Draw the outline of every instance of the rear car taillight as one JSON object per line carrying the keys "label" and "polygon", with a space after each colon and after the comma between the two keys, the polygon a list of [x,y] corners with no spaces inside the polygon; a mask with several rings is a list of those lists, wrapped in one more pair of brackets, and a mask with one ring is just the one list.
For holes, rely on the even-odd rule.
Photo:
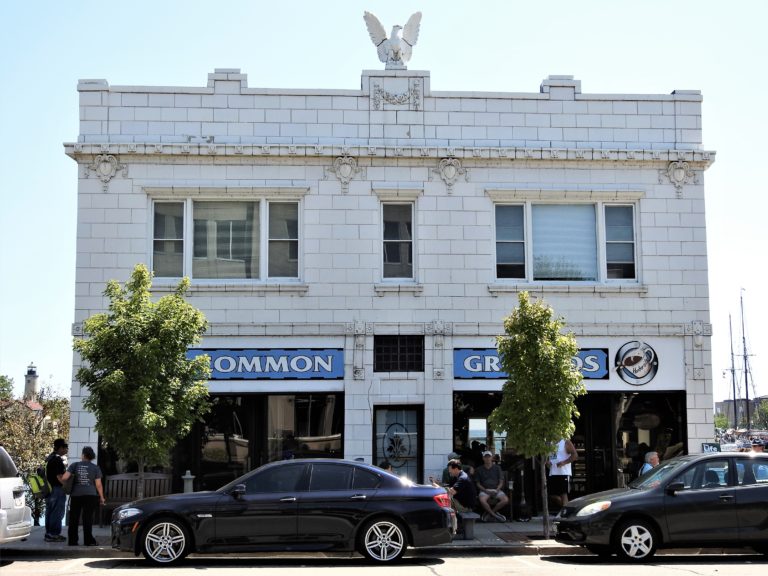
{"label": "rear car taillight", "polygon": [[450,499],[447,493],[443,492],[433,496],[433,499],[440,507],[449,508],[451,507]]}

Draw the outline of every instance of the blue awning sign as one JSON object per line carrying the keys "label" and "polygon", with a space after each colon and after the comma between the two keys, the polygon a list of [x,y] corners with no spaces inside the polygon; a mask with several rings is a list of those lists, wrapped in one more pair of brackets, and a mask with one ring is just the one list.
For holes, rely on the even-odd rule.
{"label": "blue awning sign", "polygon": [[344,379],[343,349],[189,349],[186,357],[191,359],[203,354],[210,355],[211,380],[300,379]]}
{"label": "blue awning sign", "polygon": [[[472,348],[459,348],[454,350],[454,378],[461,379],[507,379],[507,374],[501,370],[500,362],[497,349],[493,348],[476,349]],[[580,349],[573,359],[574,364],[582,373],[584,379],[609,379],[608,362],[608,349],[600,348],[592,349]]]}

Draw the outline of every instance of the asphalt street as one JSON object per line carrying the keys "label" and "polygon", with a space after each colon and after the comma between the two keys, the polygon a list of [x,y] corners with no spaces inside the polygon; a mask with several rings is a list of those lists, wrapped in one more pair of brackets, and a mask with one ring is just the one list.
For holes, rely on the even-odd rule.
{"label": "asphalt street", "polygon": [[129,557],[113,558],[56,558],[55,556],[14,552],[0,557],[0,567],[3,576],[61,576],[91,574],[107,569],[114,576],[140,573],[145,576],[156,574],[180,576],[198,576],[203,571],[234,576],[254,573],[273,574],[281,576],[306,576],[309,568],[315,576],[358,576],[364,571],[369,576],[375,573],[390,576],[491,576],[512,574],[538,576],[560,574],[591,576],[615,576],[618,571],[624,576],[647,576],[651,574],[687,574],[721,576],[763,576],[768,568],[768,557],[752,554],[704,555],[697,554],[661,555],[648,564],[638,566],[603,561],[595,556],[583,555],[512,555],[502,549],[492,552],[485,551],[476,553],[458,550],[444,550],[439,553],[412,552],[397,566],[379,566],[367,564],[362,558],[344,555],[283,555],[269,554],[238,556],[191,556],[176,567],[152,568],[140,559]]}

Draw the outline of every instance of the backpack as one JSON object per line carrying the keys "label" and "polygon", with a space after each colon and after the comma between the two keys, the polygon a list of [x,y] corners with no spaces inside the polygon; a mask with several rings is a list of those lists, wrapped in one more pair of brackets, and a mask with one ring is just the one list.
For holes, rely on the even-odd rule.
{"label": "backpack", "polygon": [[45,464],[37,468],[34,472],[30,474],[27,481],[34,497],[40,499],[48,497],[52,490],[46,474],[48,460],[46,460]]}

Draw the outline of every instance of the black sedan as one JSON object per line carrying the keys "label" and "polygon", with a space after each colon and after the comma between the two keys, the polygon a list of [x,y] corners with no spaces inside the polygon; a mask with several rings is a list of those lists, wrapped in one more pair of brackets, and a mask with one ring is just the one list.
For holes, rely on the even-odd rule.
{"label": "black sedan", "polygon": [[421,547],[451,542],[456,526],[456,517],[445,490],[415,484],[380,469],[360,462],[326,459],[290,460],[268,464],[215,491],[171,495],[139,500],[115,509],[111,523],[113,548],[141,553],[152,563],[169,566],[193,552],[320,551],[357,551],[373,562],[386,563],[400,559],[408,546]]}
{"label": "black sedan", "polygon": [[760,552],[768,554],[768,454],[748,453],[711,453],[679,457],[666,461],[631,483],[627,488],[610,490],[575,499],[562,509],[554,523],[557,542],[580,545],[595,553],[606,556],[615,553],[625,560],[641,562],[650,559],[658,548],[673,547],[749,546]]}

